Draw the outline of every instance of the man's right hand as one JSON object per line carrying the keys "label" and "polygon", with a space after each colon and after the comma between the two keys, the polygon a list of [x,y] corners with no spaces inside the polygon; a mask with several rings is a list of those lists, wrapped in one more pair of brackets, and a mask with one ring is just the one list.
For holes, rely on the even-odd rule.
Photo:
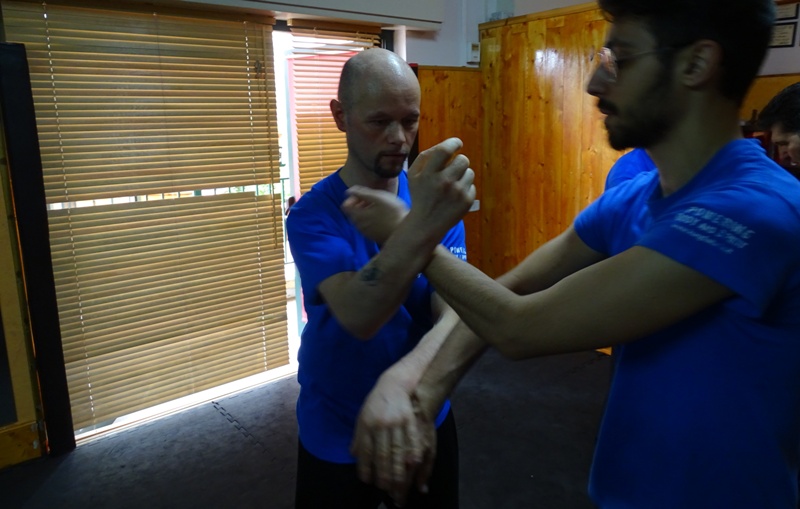
{"label": "man's right hand", "polygon": [[409,218],[414,220],[417,231],[429,239],[435,239],[437,243],[469,210],[475,200],[476,192],[473,182],[475,173],[469,167],[469,160],[465,155],[455,153],[463,146],[459,138],[450,138],[420,153],[408,172],[409,186],[412,202]]}

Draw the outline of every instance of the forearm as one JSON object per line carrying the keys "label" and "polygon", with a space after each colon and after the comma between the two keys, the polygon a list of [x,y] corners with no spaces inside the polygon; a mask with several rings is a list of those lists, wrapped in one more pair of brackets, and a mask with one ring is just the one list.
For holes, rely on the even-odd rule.
{"label": "forearm", "polygon": [[407,297],[410,289],[416,279],[430,259],[430,255],[437,241],[421,239],[415,232],[416,227],[413,220],[404,220],[381,248],[380,252],[358,271],[346,278],[323,282],[320,290],[333,314],[342,326],[352,334],[362,339],[370,339],[394,315]]}
{"label": "forearm", "polygon": [[453,328],[441,347],[437,351],[433,359],[429,362],[414,391],[414,396],[420,412],[430,420],[435,418],[442,405],[455,388],[458,383],[487,348],[487,344],[472,332],[463,322],[459,321]]}
{"label": "forearm", "polygon": [[415,348],[392,366],[383,374],[381,378],[390,378],[409,392],[415,389],[423,374],[439,351],[454,328],[459,321],[458,315],[448,306],[440,318],[427,334],[423,337]]}
{"label": "forearm", "polygon": [[[594,349],[635,340],[657,332],[732,296],[732,291],[713,279],[655,251],[636,246],[612,257],[603,259],[598,253],[579,245],[580,253],[562,267],[557,276],[528,287],[529,294],[517,295],[471,267],[464,267],[444,251],[437,249],[425,273],[441,295],[472,330],[507,357],[517,359]],[[528,264],[523,281],[536,281],[541,258],[536,258],[537,251],[522,264]]]}
{"label": "forearm", "polygon": [[[435,357],[429,362],[423,375],[418,383],[414,393],[418,410],[430,419],[433,419],[443,403],[463,377],[486,350],[489,345],[469,328],[459,317],[443,344],[437,351]],[[545,277],[539,277],[534,280],[526,280],[515,269],[497,278],[496,283],[516,293],[541,289],[553,283]],[[445,303],[449,312],[454,313],[454,309]]]}
{"label": "forearm", "polygon": [[[513,330],[514,324],[510,323],[515,316],[515,307],[521,297],[502,283],[493,280],[474,267],[462,264],[447,252],[437,247],[431,260],[424,272],[439,294],[456,312],[471,330],[505,355],[513,357],[513,338],[506,335],[506,330]],[[506,285],[512,279],[507,276]]]}
{"label": "forearm", "polygon": [[[459,382],[472,366],[488,348],[488,344],[475,334],[461,319],[448,304],[447,311],[456,317],[456,323],[449,329],[449,333],[435,353],[434,357],[427,363],[425,371],[416,386],[414,396],[417,401],[418,410],[430,419],[434,418],[447,397],[451,394]],[[496,282],[513,291],[520,291],[522,281],[514,271],[499,277]]]}

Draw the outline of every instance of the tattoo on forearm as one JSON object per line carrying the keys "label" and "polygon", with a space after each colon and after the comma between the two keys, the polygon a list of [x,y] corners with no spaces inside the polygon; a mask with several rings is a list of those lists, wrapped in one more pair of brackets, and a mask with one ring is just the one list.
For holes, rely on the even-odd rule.
{"label": "tattoo on forearm", "polygon": [[360,275],[360,279],[367,284],[374,287],[382,276],[382,272],[379,267],[376,266],[376,264],[370,263],[361,270]]}

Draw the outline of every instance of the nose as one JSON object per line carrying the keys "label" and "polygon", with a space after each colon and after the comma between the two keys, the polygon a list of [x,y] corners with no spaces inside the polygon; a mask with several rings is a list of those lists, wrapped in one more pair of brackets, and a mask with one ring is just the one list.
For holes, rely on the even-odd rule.
{"label": "nose", "polygon": [[781,162],[789,162],[791,159],[788,148],[789,147],[782,145],[778,146],[778,157]]}
{"label": "nose", "polygon": [[387,128],[386,133],[387,141],[392,144],[401,144],[405,143],[405,132],[401,123],[399,122],[391,122]]}
{"label": "nose", "polygon": [[587,84],[587,93],[595,97],[598,97],[607,91],[608,81],[604,75],[601,66],[596,67]]}

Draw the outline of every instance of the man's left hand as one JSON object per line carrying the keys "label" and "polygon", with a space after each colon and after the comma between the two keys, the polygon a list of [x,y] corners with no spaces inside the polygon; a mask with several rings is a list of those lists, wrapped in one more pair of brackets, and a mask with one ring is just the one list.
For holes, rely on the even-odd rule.
{"label": "man's left hand", "polygon": [[351,452],[357,459],[358,476],[363,482],[373,484],[390,494],[397,505],[402,506],[419,467],[429,454],[424,450],[417,426],[417,418],[407,389],[389,374],[385,373],[367,397],[358,418],[354,439],[351,445]]}

